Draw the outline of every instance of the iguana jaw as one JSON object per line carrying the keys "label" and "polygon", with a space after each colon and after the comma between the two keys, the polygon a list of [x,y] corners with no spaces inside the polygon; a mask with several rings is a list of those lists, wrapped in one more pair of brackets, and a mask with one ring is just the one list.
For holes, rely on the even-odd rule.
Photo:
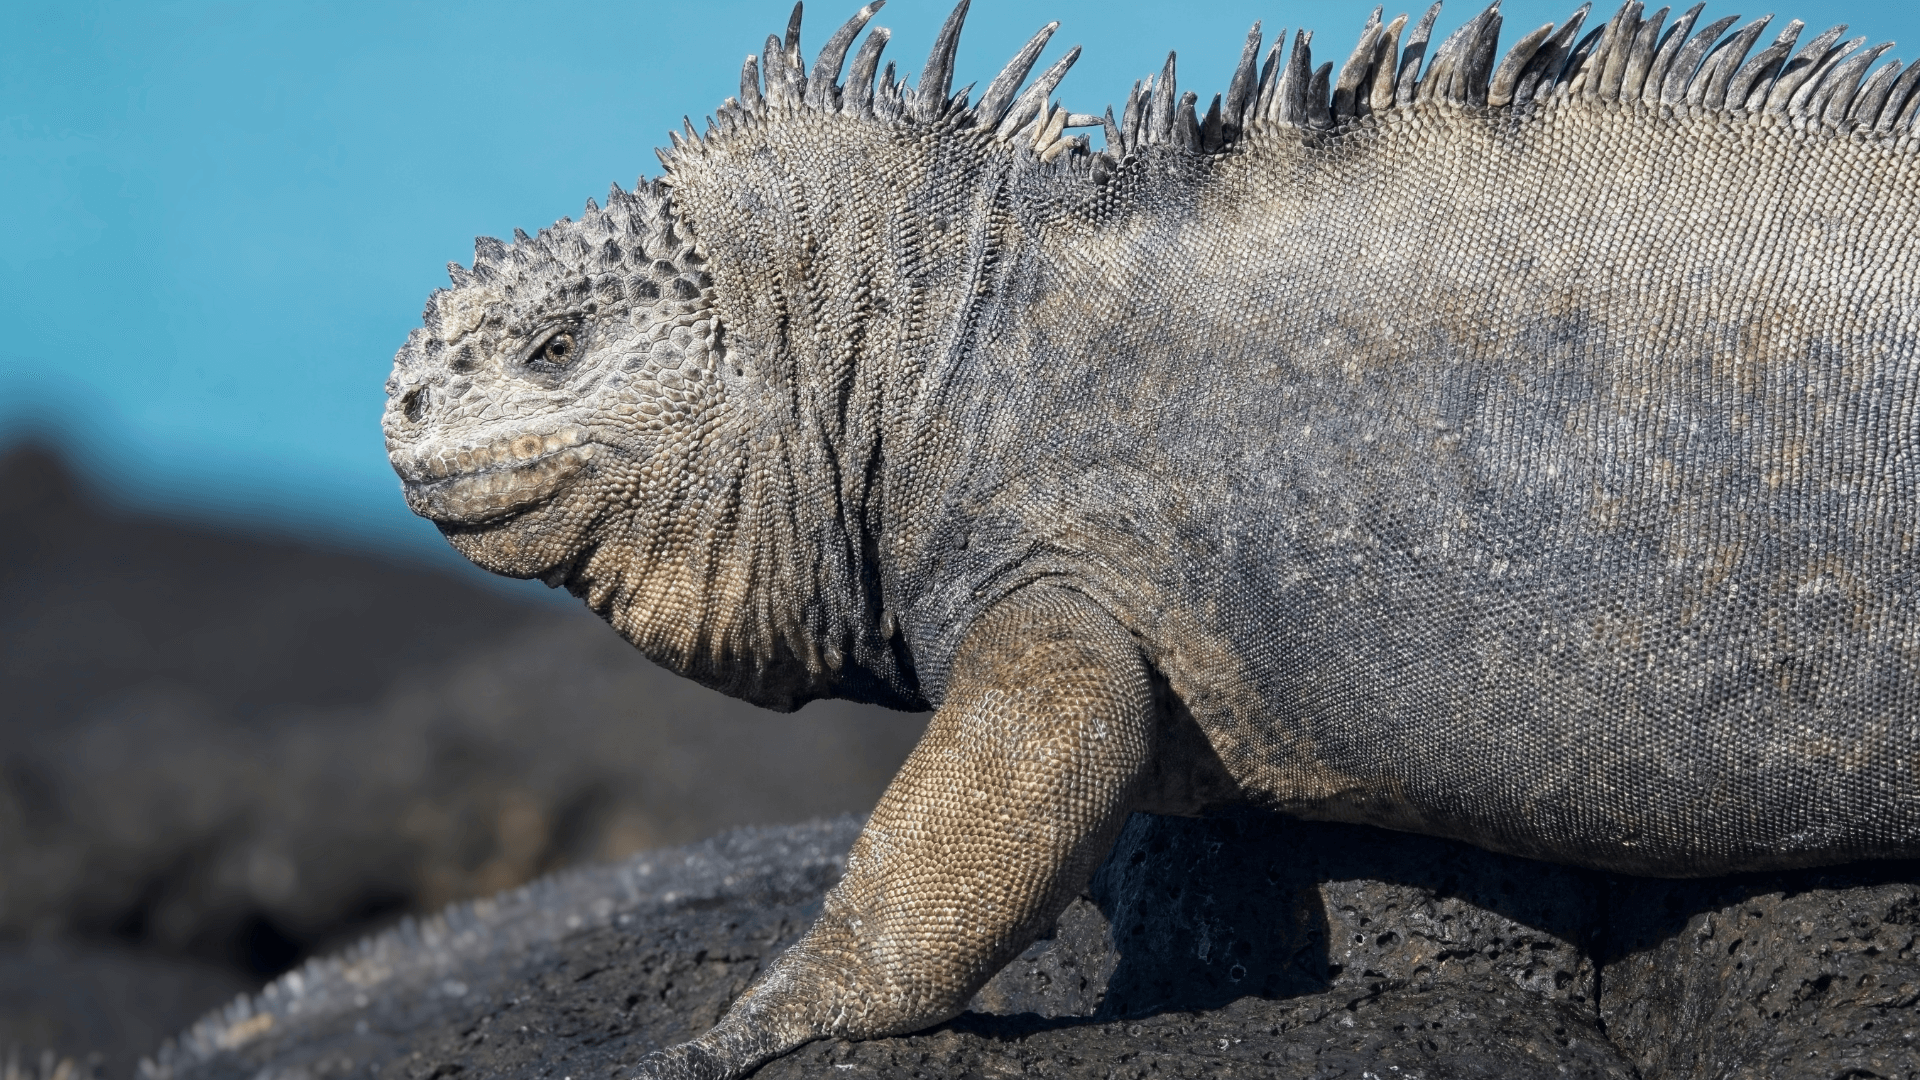
{"label": "iguana jaw", "polygon": [[439,525],[471,527],[491,524],[552,500],[579,475],[596,451],[583,427],[570,425],[545,434],[522,433],[473,447],[439,447],[427,453],[393,457],[393,465],[401,477],[409,509]]}

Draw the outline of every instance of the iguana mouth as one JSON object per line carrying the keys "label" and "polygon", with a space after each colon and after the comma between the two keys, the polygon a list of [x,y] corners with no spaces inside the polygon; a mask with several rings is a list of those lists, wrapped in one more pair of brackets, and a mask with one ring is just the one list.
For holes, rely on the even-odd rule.
{"label": "iguana mouth", "polygon": [[478,448],[444,450],[430,456],[394,460],[410,510],[439,524],[484,525],[547,501],[570,482],[595,453],[582,428],[569,428],[547,435],[523,434]]}

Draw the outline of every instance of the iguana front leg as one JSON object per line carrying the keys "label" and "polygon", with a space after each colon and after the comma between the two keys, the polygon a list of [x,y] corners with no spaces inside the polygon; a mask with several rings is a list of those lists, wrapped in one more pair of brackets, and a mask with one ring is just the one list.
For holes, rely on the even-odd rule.
{"label": "iguana front leg", "polygon": [[1054,921],[1103,859],[1140,790],[1152,744],[1152,692],[1136,642],[1107,614],[1076,591],[1034,586],[999,604],[972,630],[956,656],[947,696],[923,738],[880,800],[814,927],[738,1000],[715,1028],[697,1040],[656,1053],[641,1063],[640,1076],[668,1080],[718,1080],[737,1076],[806,1042],[825,1037],[873,1037],[919,1030],[959,1013],[976,990]]}

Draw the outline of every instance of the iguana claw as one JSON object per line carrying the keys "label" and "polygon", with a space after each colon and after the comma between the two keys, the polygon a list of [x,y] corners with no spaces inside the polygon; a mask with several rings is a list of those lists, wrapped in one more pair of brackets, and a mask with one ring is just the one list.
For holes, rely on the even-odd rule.
{"label": "iguana claw", "polygon": [[629,1080],[728,1080],[742,1074],[745,1070],[731,1069],[709,1049],[697,1042],[686,1042],[655,1051],[641,1061]]}

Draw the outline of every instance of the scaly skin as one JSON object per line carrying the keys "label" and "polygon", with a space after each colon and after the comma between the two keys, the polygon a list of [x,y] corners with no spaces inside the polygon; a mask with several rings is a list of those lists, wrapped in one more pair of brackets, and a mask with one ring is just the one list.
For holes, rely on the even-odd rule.
{"label": "scaly skin", "polygon": [[948,100],[957,11],[915,91],[875,76],[879,31],[836,82],[866,10],[804,68],[794,27],[751,64],[718,129],[668,154],[668,176],[509,247],[484,239],[398,355],[384,425],[410,503],[480,566],[569,588],[657,663],[780,710],[826,695],[938,711],[924,740],[876,810],[818,924],[703,1038],[647,1059],[642,1076],[732,1078],[813,1038],[908,1032],[950,1016],[1075,895],[1131,809],[1185,812],[1229,796],[1308,816],[1368,822],[1616,871],[1682,875],[1920,854],[1920,583],[1910,556],[1920,530],[1920,163],[1918,80],[1874,75],[1820,43],[1803,62],[1742,66],[1743,50],[1661,35],[1631,5],[1581,48],[1572,27],[1530,35],[1498,64],[1496,13],[1474,20],[1416,75],[1426,24],[1371,25],[1339,75],[1316,74],[1301,48],[1259,70],[1256,38],[1217,113],[1176,97],[1172,70],[1132,96],[1093,155],[1045,100],[1063,65],[1019,91],[1048,31],[971,108]]}
{"label": "scaly skin", "polygon": [[641,1074],[727,1076],[824,1036],[867,1038],[913,1031],[956,1014],[977,989],[1051,924],[1089,879],[1141,794],[1152,740],[1152,692],[1137,645],[1109,616],[1076,592],[1039,585],[1001,603],[974,628],[956,658],[953,687],[917,748],[875,808],[816,924],[703,1037],[644,1061]]}

